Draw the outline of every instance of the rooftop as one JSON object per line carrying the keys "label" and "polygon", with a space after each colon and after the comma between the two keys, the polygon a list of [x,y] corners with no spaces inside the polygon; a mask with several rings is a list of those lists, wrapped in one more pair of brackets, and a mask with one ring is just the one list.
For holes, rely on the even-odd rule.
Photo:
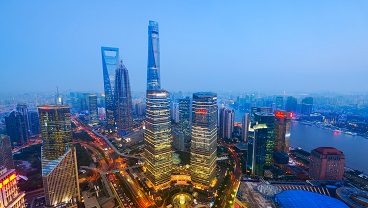
{"label": "rooftop", "polygon": [[349,208],[346,204],[339,200],[328,196],[307,191],[299,190],[288,190],[275,195],[275,201],[279,204],[280,208],[292,208],[296,207],[301,208],[318,208],[322,207],[327,208],[337,208],[335,207],[344,208]]}
{"label": "rooftop", "polygon": [[326,155],[344,155],[342,151],[341,153],[341,151],[336,149],[337,148],[329,147],[319,147],[311,151],[315,151],[321,154]]}

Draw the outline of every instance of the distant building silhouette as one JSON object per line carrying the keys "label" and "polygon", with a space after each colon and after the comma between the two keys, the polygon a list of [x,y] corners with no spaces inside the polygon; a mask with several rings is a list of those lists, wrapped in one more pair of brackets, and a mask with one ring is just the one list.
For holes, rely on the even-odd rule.
{"label": "distant building silhouette", "polygon": [[279,97],[276,97],[275,105],[277,106],[275,106],[277,110],[283,110],[284,108],[284,101],[282,96],[277,96]]}
{"label": "distant building silhouette", "polygon": [[311,97],[307,97],[302,100],[301,113],[305,115],[310,115],[312,113],[313,105],[313,98]]}
{"label": "distant building silhouette", "polygon": [[287,96],[286,107],[286,111],[295,112],[293,113],[297,112],[297,99],[295,97],[289,96],[288,98]]}
{"label": "distant building silhouette", "polygon": [[5,120],[7,135],[9,135],[11,140],[12,145],[13,149],[16,146],[20,146],[24,145],[28,143],[29,135],[29,131],[28,133],[26,118],[20,112],[16,111],[12,111],[9,115],[10,116],[5,117]]}
{"label": "distant building silhouette", "polygon": [[40,125],[39,121],[38,112],[34,111],[29,111],[28,115],[29,115],[30,126],[30,130],[32,135],[36,135],[40,134]]}

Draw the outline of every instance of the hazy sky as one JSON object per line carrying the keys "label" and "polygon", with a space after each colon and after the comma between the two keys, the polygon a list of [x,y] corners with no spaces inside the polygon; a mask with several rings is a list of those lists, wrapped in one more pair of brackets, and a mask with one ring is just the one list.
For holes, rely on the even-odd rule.
{"label": "hazy sky", "polygon": [[124,62],[129,71],[132,91],[143,91],[146,86],[147,42],[147,26],[149,20],[159,21],[161,57],[161,80],[163,88],[172,91],[271,91],[364,91],[368,91],[368,0],[350,0],[258,1],[203,1],[159,1],[57,1],[36,1],[0,1],[0,91],[49,91],[58,85],[61,90],[90,90],[103,91],[102,69],[100,47],[105,46],[118,47]]}

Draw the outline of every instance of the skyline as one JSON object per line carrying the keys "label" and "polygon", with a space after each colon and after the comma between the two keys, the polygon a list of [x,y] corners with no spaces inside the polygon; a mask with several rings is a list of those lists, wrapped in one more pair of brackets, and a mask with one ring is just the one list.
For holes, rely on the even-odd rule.
{"label": "skyline", "polygon": [[[147,22],[152,19],[160,24],[161,48],[162,88],[169,91],[245,91],[274,92],[292,91],[309,92],[332,91],[338,92],[367,91],[368,86],[362,86],[368,65],[365,58],[368,54],[368,32],[367,13],[368,3],[364,1],[347,2],[339,1],[280,2],[267,4],[255,3],[239,3],[228,5],[218,2],[183,2],[140,5],[129,2],[118,2],[114,4],[78,3],[51,4],[40,1],[18,5],[14,3],[0,3],[0,23],[8,32],[0,35],[1,52],[0,67],[3,77],[7,77],[0,85],[1,89],[5,89],[9,92],[36,91],[43,91],[58,87],[63,91],[94,91],[103,92],[102,68],[100,54],[101,46],[116,47],[120,49],[120,55],[130,72],[132,92],[144,91],[147,63]],[[205,86],[200,81],[203,77],[207,77]],[[40,10],[41,5],[48,9]],[[33,14],[34,9],[39,12]]]}

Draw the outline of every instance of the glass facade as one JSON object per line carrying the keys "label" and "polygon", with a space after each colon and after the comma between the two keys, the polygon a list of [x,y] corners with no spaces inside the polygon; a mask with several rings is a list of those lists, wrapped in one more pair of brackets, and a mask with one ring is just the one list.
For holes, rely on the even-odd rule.
{"label": "glass facade", "polygon": [[290,133],[290,126],[291,122],[292,114],[291,112],[280,111],[276,110],[275,113],[275,130],[274,128],[275,144],[274,151],[277,152],[282,152],[289,153]]}
{"label": "glass facade", "polygon": [[93,94],[89,94],[87,98],[88,98],[88,107],[89,119],[89,123],[90,125],[94,125],[98,124],[98,114],[97,99],[97,95]]}
{"label": "glass facade", "polygon": [[114,105],[115,78],[115,71],[118,67],[119,61],[119,50],[118,48],[106,47],[101,47],[102,60],[103,72],[104,85],[105,97],[106,117],[107,121],[107,125],[108,129],[112,130],[115,124],[114,117],[115,110]]}
{"label": "glass facade", "polygon": [[146,118],[144,139],[145,147],[144,152],[146,172],[146,176],[152,183],[156,189],[163,188],[170,184],[170,181],[172,169],[171,131],[170,110],[170,103],[169,92],[162,90],[148,90],[146,97]]}
{"label": "glass facade", "polygon": [[69,106],[39,106],[38,109],[41,127],[41,130],[43,142],[43,158],[49,160],[53,160],[57,159],[64,154],[67,147],[71,146],[72,142],[71,119],[70,109]]}
{"label": "glass facade", "polygon": [[215,176],[215,172],[217,153],[217,95],[214,93],[207,92],[205,93],[193,93],[192,107],[191,146],[191,158],[190,156],[191,168],[192,182],[197,185],[202,186],[209,186],[214,178]]}
{"label": "glass facade", "polygon": [[11,143],[10,141],[10,137],[6,135],[1,135],[0,133],[0,167],[4,167],[8,169],[15,169],[12,153]]}
{"label": "glass facade", "polygon": [[191,124],[190,119],[191,101],[189,97],[185,97],[187,98],[179,99],[179,125],[180,129],[183,133],[186,138],[190,138],[190,126]]}
{"label": "glass facade", "polygon": [[[69,106],[55,105],[53,106],[38,106],[39,115],[41,127],[41,131],[43,142],[41,154],[42,170],[42,176],[45,192],[46,206],[52,207],[53,206],[59,206],[75,204],[78,201],[80,201],[80,195],[78,181],[78,173],[75,148],[72,145],[72,135],[70,110]],[[64,181],[61,186],[60,181]]]}
{"label": "glass facade", "polygon": [[254,128],[253,151],[252,162],[252,175],[263,176],[264,172],[264,167],[272,164],[273,151],[274,147],[274,132],[275,116],[271,113],[259,112],[255,114],[255,118],[256,125],[252,128]]}
{"label": "glass facade", "polygon": [[235,114],[233,109],[231,109],[221,108],[219,114],[219,120],[220,118],[219,125],[219,134],[221,138],[231,139],[234,128],[234,118]]}
{"label": "glass facade", "polygon": [[132,102],[130,84],[129,80],[129,76],[127,68],[121,63],[116,70],[115,83],[115,87],[116,87],[114,96],[115,104],[115,120],[118,131],[120,136],[125,135],[133,131],[133,121]]}
{"label": "glass facade", "polygon": [[160,74],[160,60],[159,39],[159,32],[158,23],[154,21],[149,21],[148,32],[148,54],[147,75],[147,90],[157,90],[161,89]]}

